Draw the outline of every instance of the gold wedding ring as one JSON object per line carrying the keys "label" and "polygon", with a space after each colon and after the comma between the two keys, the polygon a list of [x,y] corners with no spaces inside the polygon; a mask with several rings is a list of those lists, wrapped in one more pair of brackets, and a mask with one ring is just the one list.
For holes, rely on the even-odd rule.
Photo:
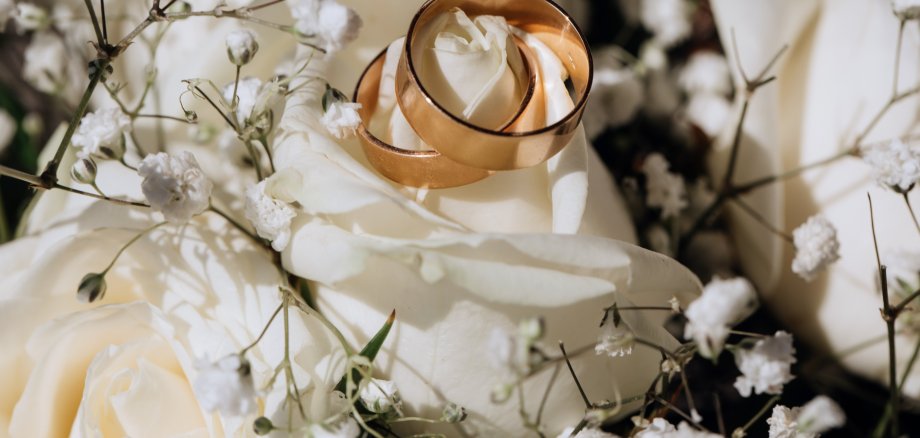
{"label": "gold wedding ring", "polygon": [[[418,151],[402,149],[395,145],[390,145],[371,133],[368,127],[378,105],[380,85],[387,52],[387,48],[370,63],[360,78],[355,92],[354,101],[362,105],[359,112],[362,122],[358,132],[365,155],[373,166],[383,175],[393,181],[411,187],[424,187],[434,189],[455,187],[469,184],[485,178],[494,173],[489,170],[465,165],[452,160],[436,151]],[[524,60],[526,82],[522,84],[524,89],[522,100],[519,109],[500,129],[509,131],[532,127],[537,121],[545,118],[544,114],[542,85],[538,79],[539,62],[526,44],[515,36],[514,40]]]}
{"label": "gold wedding ring", "polygon": [[357,131],[365,154],[371,164],[383,175],[393,181],[411,187],[425,187],[434,189],[460,186],[472,183],[487,177],[492,173],[486,170],[470,167],[455,162],[435,151],[416,151],[401,149],[386,143],[370,132],[368,128],[370,121],[377,109],[381,79],[387,51],[385,48],[371,63],[362,75],[355,92],[354,101],[362,105],[359,111],[362,122]]}
{"label": "gold wedding ring", "polygon": [[[430,0],[421,7],[412,22],[406,40],[405,49],[396,72],[397,100],[408,122],[422,140],[449,159],[470,167],[491,170],[513,170],[539,165],[555,155],[569,143],[577,131],[593,79],[593,63],[587,43],[575,23],[560,7],[547,0]],[[553,51],[567,71],[574,87],[574,108],[559,121],[547,126],[545,116],[539,121],[534,112],[525,111],[522,118],[505,130],[490,130],[472,124],[451,113],[435,101],[420,80],[414,61],[424,55],[426,49],[418,39],[422,29],[436,18],[458,7],[470,16],[495,15],[504,17],[508,23],[535,37]],[[542,90],[532,97],[538,108],[544,106]],[[542,75],[537,67],[536,73],[542,80]]]}

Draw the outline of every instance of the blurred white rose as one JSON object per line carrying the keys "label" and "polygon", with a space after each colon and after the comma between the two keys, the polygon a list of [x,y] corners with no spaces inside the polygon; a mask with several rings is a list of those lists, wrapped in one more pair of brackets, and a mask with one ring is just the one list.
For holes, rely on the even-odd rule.
{"label": "blurred white rose", "polygon": [[[517,436],[525,432],[515,403],[495,404],[489,394],[501,377],[489,366],[487,339],[496,328],[512,333],[520,320],[540,315],[546,317],[547,340],[564,340],[571,349],[594,345],[600,333],[598,325],[605,308],[615,301],[622,305],[665,304],[673,292],[690,299],[700,288],[695,278],[672,260],[615,240],[635,241],[632,225],[611,180],[582,134],[548,164],[514,172],[502,172],[479,183],[452,189],[424,192],[397,186],[377,174],[364,158],[357,140],[340,141],[330,136],[322,124],[321,86],[292,97],[280,126],[285,133],[274,154],[288,185],[283,195],[297,201],[304,213],[293,221],[291,242],[283,254],[285,265],[294,273],[315,281],[314,292],[321,309],[359,345],[369,340],[391,309],[397,309],[397,322],[376,364],[380,373],[397,385],[409,413],[437,418],[448,401],[466,407],[471,416],[458,426],[471,433]],[[598,400],[642,392],[658,369],[656,353],[639,347],[627,358],[598,357],[590,353],[574,360],[580,378]],[[373,43],[361,38],[331,63],[328,71],[341,71],[365,53],[380,53],[380,42],[404,33],[407,28],[383,23],[382,18],[400,6],[355,6],[377,37]],[[559,431],[578,422],[583,413],[575,387],[558,386],[548,400],[547,431]],[[662,316],[623,311],[623,318],[638,336],[674,346],[674,340],[661,328]],[[572,103],[565,94],[548,98],[549,113],[559,114]],[[544,372],[525,384],[527,394],[542,393],[550,375]],[[412,432],[444,430],[416,425]],[[403,11],[410,17],[416,5]]]}
{"label": "blurred white rose", "polygon": [[[71,197],[64,210],[78,213],[71,219],[0,247],[0,257],[3,261],[0,347],[5,353],[0,362],[0,383],[5,389],[0,398],[0,429],[14,436],[57,436],[69,433],[138,436],[222,436],[251,431],[251,418],[224,417],[204,411],[190,385],[198,373],[194,365],[197,360],[213,361],[238,351],[256,338],[280,303],[278,275],[268,254],[216,217],[202,217],[186,228],[163,227],[130,247],[107,275],[108,291],[102,302],[91,306],[77,302],[75,288],[84,274],[100,271],[132,236],[152,223],[148,215],[109,204]],[[324,375],[327,363],[340,355],[338,344],[318,322],[293,311],[291,340],[299,383],[322,391],[335,383],[336,375]],[[261,343],[247,354],[257,387],[264,388],[284,354],[282,325],[274,324]],[[121,194],[118,188],[139,186],[138,178],[106,162],[100,173],[99,184],[111,193]],[[285,393],[282,384],[265,394],[264,416],[283,410],[277,392]],[[310,414],[324,415],[325,405],[313,404]],[[57,201],[49,196],[39,203]]]}
{"label": "blurred white rose", "polygon": [[[741,62],[750,76],[762,69],[784,43],[791,46],[774,70],[779,80],[757,92],[745,128],[736,182],[741,183],[822,160],[849,148],[891,96],[898,23],[889,2],[852,0],[766,1],[739,2],[716,0],[713,5],[724,47],[731,47],[731,28],[736,30]],[[822,214],[838,231],[841,259],[808,284],[790,270],[795,248],[769,233],[740,210],[731,210],[732,225],[746,272],[755,282],[778,317],[802,339],[828,352],[840,352],[868,340],[883,339],[886,328],[877,311],[881,307],[866,195],[872,194],[883,263],[897,263],[886,256],[900,250],[917,251],[920,239],[901,196],[875,183],[870,166],[857,158],[847,158],[783,183],[761,189],[744,198],[779,229],[793,230],[815,214]],[[916,95],[895,106],[868,135],[863,143],[874,144],[916,132]],[[844,357],[843,364],[865,377],[888,382],[887,346],[881,341]],[[900,91],[915,87],[919,81],[918,28],[907,25],[901,57]],[[899,371],[903,369],[918,338],[906,335],[898,340]],[[920,397],[920,368],[915,367],[905,386],[905,393]],[[725,135],[720,153],[713,161],[717,174],[723,173],[728,150]],[[916,189],[909,195],[916,206],[920,201]],[[732,121],[725,131],[735,129]]]}

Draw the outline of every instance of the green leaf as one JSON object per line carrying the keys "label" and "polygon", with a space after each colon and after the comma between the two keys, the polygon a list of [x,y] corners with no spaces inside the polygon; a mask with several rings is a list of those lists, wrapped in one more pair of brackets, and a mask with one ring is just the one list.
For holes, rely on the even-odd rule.
{"label": "green leaf", "polygon": [[[390,331],[395,320],[396,312],[394,309],[383,326],[361,351],[359,355],[368,359],[368,361],[373,362],[383,345]],[[347,376],[343,376],[334,389],[345,394],[347,381]],[[363,377],[360,372],[356,370],[352,370],[352,380],[356,386],[360,383]]]}

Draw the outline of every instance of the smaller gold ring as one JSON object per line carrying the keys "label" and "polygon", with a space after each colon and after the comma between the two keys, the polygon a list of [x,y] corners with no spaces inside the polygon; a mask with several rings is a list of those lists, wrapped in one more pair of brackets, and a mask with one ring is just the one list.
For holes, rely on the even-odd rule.
{"label": "smaller gold ring", "polygon": [[[428,0],[417,13],[410,26],[403,55],[399,63],[396,74],[397,100],[408,122],[423,141],[439,152],[457,162],[473,167],[491,170],[511,170],[531,167],[541,164],[561,151],[573,138],[581,120],[593,79],[593,61],[586,41],[574,21],[556,4],[548,0]],[[449,112],[434,100],[421,82],[413,59],[422,56],[424,49],[416,40],[422,27],[453,8],[459,8],[471,16],[494,15],[505,17],[508,23],[537,38],[555,53],[568,73],[575,90],[574,108],[560,120],[546,127],[546,119],[530,118],[529,125],[519,123],[504,131],[489,130],[472,124]],[[541,103],[542,95],[533,97],[533,103]]]}
{"label": "smaller gold ring", "polygon": [[455,162],[435,151],[414,151],[397,148],[381,140],[370,132],[367,128],[378,104],[380,84],[387,51],[385,48],[368,66],[359,80],[355,93],[354,100],[362,106],[359,112],[362,122],[358,129],[358,134],[365,154],[371,164],[383,175],[393,181],[411,187],[424,187],[435,189],[462,186],[484,179],[492,173],[486,170],[467,166]]}

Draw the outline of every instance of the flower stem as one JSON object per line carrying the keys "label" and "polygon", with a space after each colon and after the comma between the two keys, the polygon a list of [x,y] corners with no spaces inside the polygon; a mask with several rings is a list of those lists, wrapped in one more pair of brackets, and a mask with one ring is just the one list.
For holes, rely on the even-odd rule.
{"label": "flower stem", "polygon": [[744,211],[770,232],[785,240],[791,244],[794,242],[793,236],[786,232],[781,230],[772,224],[758,212],[739,197],[732,199],[732,201],[736,204]]}
{"label": "flower stem", "polygon": [[871,195],[867,195],[869,204],[870,222],[881,288],[881,292],[883,303],[882,316],[886,324],[889,352],[889,376],[890,406],[892,414],[890,418],[890,437],[899,437],[900,390],[899,392],[896,356],[896,349],[895,326],[896,314],[893,314],[888,291],[887,272],[887,267],[882,264],[879,251],[874,216],[874,212]]}
{"label": "flower stem", "polygon": [[580,382],[574,369],[566,352],[565,347],[563,342],[559,342],[559,347],[560,349],[566,364],[573,378],[579,392],[585,404],[587,409],[591,409],[593,406],[586,394]]}
{"label": "flower stem", "polygon": [[913,209],[907,192],[902,193],[904,201],[910,213],[913,222],[918,233],[920,233],[920,222],[918,222],[918,218]]}
{"label": "flower stem", "polygon": [[273,322],[284,307],[283,304],[278,306],[278,307],[274,312],[257,338],[249,345],[241,350],[239,354],[242,356],[246,354],[249,350],[253,348],[260,342],[271,326]]}
{"label": "flower stem", "polygon": [[100,82],[105,69],[108,65],[108,61],[100,61],[96,72],[92,76],[88,85],[74,114],[53,158],[46,166],[40,177],[42,182],[39,186],[48,189],[54,187],[58,181],[57,172],[67,148],[82,118],[85,114],[89,105],[91,98],[96,87]]}
{"label": "flower stem", "polygon": [[162,222],[156,224],[141,231],[130,240],[124,245],[120,249],[113,258],[109,265],[103,270],[100,274],[104,276],[110,271],[117,261],[126,250],[135,243],[142,237],[154,230],[166,224],[166,222]]}
{"label": "flower stem", "polygon": [[91,0],[84,0],[85,4],[91,20],[95,34],[96,34],[97,42],[100,47],[104,45],[106,41],[101,28]]}
{"label": "flower stem", "polygon": [[740,429],[743,431],[747,431],[754,424],[773,407],[780,398],[781,397],[777,395],[768,400],[762,408]]}

